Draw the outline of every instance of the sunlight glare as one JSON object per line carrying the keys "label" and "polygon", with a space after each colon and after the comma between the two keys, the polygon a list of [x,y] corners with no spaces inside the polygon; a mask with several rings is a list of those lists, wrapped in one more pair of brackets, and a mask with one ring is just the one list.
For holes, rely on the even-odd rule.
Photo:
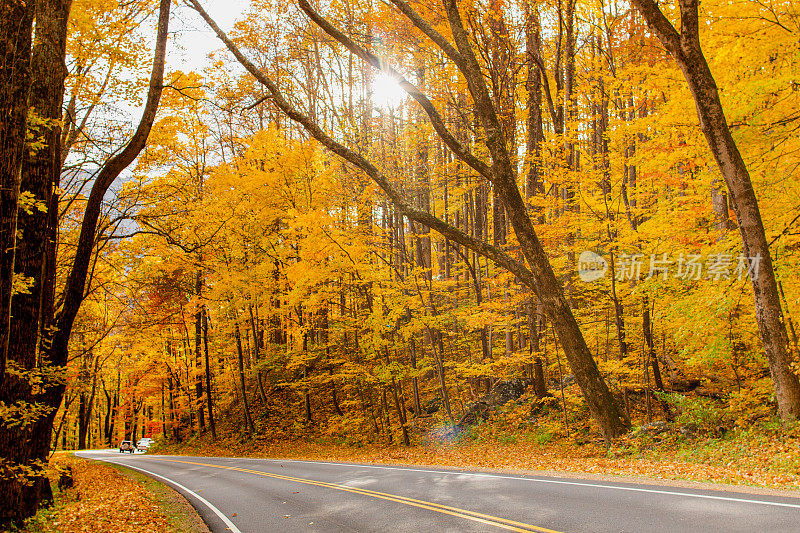
{"label": "sunlight glare", "polygon": [[396,108],[400,106],[407,95],[400,85],[397,79],[385,72],[379,72],[373,81],[372,86],[372,99],[375,106],[382,108]]}

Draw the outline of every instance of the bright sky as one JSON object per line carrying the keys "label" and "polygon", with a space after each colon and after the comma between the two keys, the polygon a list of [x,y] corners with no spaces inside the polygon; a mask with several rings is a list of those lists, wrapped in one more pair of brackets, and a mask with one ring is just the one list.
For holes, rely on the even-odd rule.
{"label": "bright sky", "polygon": [[[177,41],[173,44],[180,44],[181,50],[173,45],[168,61],[168,68],[172,70],[195,71],[202,71],[203,67],[208,64],[208,54],[224,47],[214,33],[195,11],[185,6],[181,7],[173,13],[172,25]],[[204,8],[226,34],[232,29],[234,23],[243,16],[250,6],[250,0],[200,0]],[[380,108],[398,107],[407,97],[395,79],[383,73],[378,73],[373,82],[373,103]]]}
{"label": "bright sky", "polygon": [[408,97],[395,78],[384,72],[379,72],[374,78],[372,85],[373,103],[377,106],[383,108],[397,108]]}
{"label": "bright sky", "polygon": [[[168,61],[168,68],[172,70],[199,71],[208,63],[208,54],[224,47],[214,33],[195,11],[183,5],[179,9],[173,10],[172,28],[175,32],[176,42],[183,50],[177,50],[173,46]],[[241,18],[250,5],[250,0],[200,0],[202,6],[217,23],[224,32],[230,32],[235,21]]]}

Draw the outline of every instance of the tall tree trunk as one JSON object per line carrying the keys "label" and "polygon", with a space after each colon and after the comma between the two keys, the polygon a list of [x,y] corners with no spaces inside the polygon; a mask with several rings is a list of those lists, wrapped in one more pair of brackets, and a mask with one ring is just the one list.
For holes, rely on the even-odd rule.
{"label": "tall tree trunk", "polygon": [[[0,32],[0,387],[4,381],[10,341],[11,309],[19,197],[22,167],[25,148],[29,93],[31,88],[31,44],[35,2],[19,0],[1,0],[0,12],[3,22]],[[0,520],[4,516],[0,510]]]}
{"label": "tall tree trunk", "polygon": [[181,439],[179,423],[176,422],[176,414],[174,390],[173,378],[171,375],[168,379],[169,398],[170,412],[170,423],[172,430],[174,442],[181,442]]}
{"label": "tall tree trunk", "polygon": [[410,446],[410,439],[407,424],[407,420],[405,411],[401,403],[398,393],[398,385],[394,377],[392,377],[392,383],[391,388],[399,422],[400,422],[403,438],[403,442],[406,447]]}
{"label": "tall tree trunk", "polygon": [[52,318],[52,311],[44,303],[53,299],[46,297],[47,290],[53,291],[46,274],[54,260],[54,247],[56,228],[51,219],[58,209],[58,200],[55,190],[58,185],[61,171],[61,120],[65,79],[68,73],[64,61],[66,46],[67,21],[72,0],[38,0],[37,5],[36,32],[32,60],[32,81],[29,105],[39,118],[47,122],[35,132],[43,138],[46,145],[33,154],[26,150],[22,171],[21,190],[32,194],[35,201],[45,206],[46,211],[35,207],[28,212],[19,211],[18,229],[22,237],[17,243],[15,272],[33,280],[29,292],[16,295],[12,301],[12,316],[10,345],[15,347],[14,358],[28,369],[33,366],[39,344],[40,334]]}
{"label": "tall tree trunk", "polygon": [[[62,384],[49,387],[44,395],[38,394],[28,378],[17,373],[13,378],[5,373],[7,360],[12,360],[20,371],[32,372],[36,368],[43,278],[41,256],[48,237],[46,220],[41,223],[42,212],[35,208],[31,215],[24,214],[22,227],[17,227],[17,199],[21,184],[52,210],[47,195],[52,193],[53,178],[61,168],[35,166],[21,178],[20,171],[29,156],[24,146],[29,105],[45,119],[59,119],[66,71],[63,58],[69,2],[24,2],[12,0],[0,3],[0,12],[5,22],[0,33],[0,147],[0,404],[19,404],[24,410],[38,403],[46,409],[24,425],[10,426],[0,419],[0,455],[4,460],[4,469],[31,469],[30,483],[20,483],[20,479],[0,474],[0,524],[27,517],[35,513],[42,498],[50,498],[49,484],[35,463],[45,458],[50,447],[52,426],[57,408],[62,402],[64,388]],[[12,270],[20,271],[34,282],[30,295],[19,294],[11,300]],[[35,157],[42,159],[54,153],[60,129],[56,124],[46,124],[42,132],[48,145]],[[19,228],[24,232],[20,250],[15,253],[14,237]],[[31,52],[32,18],[36,9],[36,38]],[[35,219],[44,228],[34,228],[30,222]]]}
{"label": "tall tree trunk", "polygon": [[105,414],[103,424],[103,433],[104,441],[109,447],[113,445],[111,434],[111,428],[112,404],[112,396],[110,391],[106,390],[104,385],[104,394],[106,398],[105,410]]}
{"label": "tall tree trunk", "polygon": [[643,320],[643,335],[647,350],[646,359],[652,368],[654,380],[655,388],[660,391],[664,390],[663,382],[655,351],[652,329],[651,314],[649,304],[649,299],[646,295],[642,300]]}
{"label": "tall tree trunk", "polygon": [[[528,112],[527,119],[527,155],[528,169],[526,185],[526,198],[528,202],[536,194],[544,194],[544,186],[541,179],[540,164],[541,144],[544,140],[543,125],[543,119],[541,110],[542,104],[541,73],[534,59],[541,56],[540,20],[538,11],[535,6],[531,6],[529,1],[526,5],[526,28],[527,76],[526,87],[528,94],[527,106]],[[544,223],[540,215],[536,217],[536,223]]]}
{"label": "tall tree trunk", "polygon": [[208,323],[207,310],[203,306],[202,313],[202,332],[204,348],[205,377],[206,383],[206,392],[208,415],[209,425],[213,440],[217,439],[216,427],[213,407],[212,384],[212,380],[208,341]]}
{"label": "tall tree trunk", "polygon": [[116,382],[113,399],[112,407],[112,411],[110,423],[109,428],[109,436],[110,446],[114,446],[114,441],[116,426],[116,422],[119,409],[120,381],[120,371],[118,368]]}
{"label": "tall tree trunk", "polygon": [[79,395],[78,426],[78,449],[86,449],[86,442],[87,428],[91,410],[87,405],[87,395],[85,391],[82,391]]}
{"label": "tall tree trunk", "polygon": [[441,332],[435,328],[429,328],[431,347],[434,357],[439,381],[440,391],[442,395],[443,403],[447,414],[451,422],[455,422],[451,407],[449,394],[446,383],[444,366],[443,361],[444,352],[443,347],[443,343],[441,339]]}
{"label": "tall tree trunk", "polygon": [[243,403],[243,407],[246,426],[246,430],[250,433],[254,433],[254,427],[250,411],[245,380],[243,354],[241,336],[238,321],[238,317],[234,316],[235,338],[236,341],[239,382]]}
{"label": "tall tree trunk", "polygon": [[203,370],[204,360],[202,354],[202,308],[199,302],[202,296],[202,291],[203,285],[202,274],[199,269],[195,274],[195,294],[198,301],[198,307],[194,317],[194,339],[195,361],[196,372],[195,381],[195,389],[197,401],[198,417],[198,425],[201,432],[205,430],[205,410],[203,404],[204,391],[203,388]]}
{"label": "tall tree trunk", "polygon": [[161,424],[162,428],[161,435],[162,433],[162,438],[166,439],[167,435],[167,422],[165,400],[165,391],[163,379],[160,386],[161,398]]}
{"label": "tall tree trunk", "polygon": [[253,305],[249,303],[248,307],[250,323],[250,326],[253,338],[253,342],[252,346],[253,352],[254,362],[259,359],[259,344],[260,334],[259,330],[257,326],[257,321],[254,312]]}
{"label": "tall tree trunk", "polygon": [[[431,199],[430,182],[428,141],[425,137],[423,128],[419,128],[417,132],[415,165],[414,170],[415,175],[416,201],[417,207],[424,212],[430,212],[431,206]],[[416,235],[416,260],[418,267],[424,269],[423,277],[428,284],[432,281],[431,262],[432,255],[430,229],[424,226],[412,232]],[[417,67],[418,85],[425,87],[425,68],[423,64]],[[423,114],[420,110],[416,119],[419,125],[423,125]],[[399,217],[402,223],[403,216]]]}
{"label": "tall tree trunk", "polygon": [[[84,297],[88,272],[96,242],[97,225],[104,197],[109,187],[122,171],[130,165],[143,148],[154,120],[162,89],[170,0],[161,0],[155,53],[146,105],[139,126],[128,144],[105,164],[97,174],[87,200],[73,263],[66,282],[62,306],[53,328],[48,328],[48,339],[41,343],[42,359],[59,369],[66,365],[72,327]],[[34,397],[30,384],[23,384],[19,379],[9,386],[7,378],[0,385],[0,401],[9,404],[20,402],[30,404],[37,403],[44,408],[44,413],[28,424],[12,427],[0,421],[0,454],[11,468],[32,469],[31,483],[22,483],[18,477],[3,476],[0,480],[0,523],[29,516],[36,512],[42,497],[47,495],[49,487],[37,464],[45,460],[49,451],[53,419],[64,395],[65,385],[62,381],[43,388]],[[65,0],[59,4],[41,3],[37,12],[37,32],[41,24],[43,32],[52,25],[58,35],[64,35],[69,4]],[[64,57],[44,54],[41,68],[46,69],[42,76],[56,76],[64,74]],[[25,29],[28,13],[9,13],[9,20],[21,20],[23,25],[5,24],[3,33],[13,28]],[[33,351],[26,349],[25,353],[35,353],[35,346],[38,342],[38,321],[35,327],[27,327],[27,331],[35,331],[36,335],[27,336],[25,341],[34,343]],[[0,222],[0,239],[8,226],[4,200]],[[45,109],[55,109],[63,101],[63,94],[49,94],[59,104],[49,103]],[[0,326],[4,344],[8,339],[4,318],[0,318]],[[32,6],[35,2],[13,3],[9,9],[17,9]],[[58,47],[57,43],[48,41],[54,36],[43,34],[44,46]],[[5,317],[6,302],[0,294],[0,316]],[[54,275],[55,269],[46,267],[35,271]],[[13,74],[24,79],[28,74],[23,65],[23,69]],[[5,47],[7,55],[11,52],[0,33],[0,47]],[[2,98],[3,106],[13,101],[10,93]],[[3,271],[2,284],[12,278]],[[44,288],[54,281],[45,279],[42,283]],[[53,175],[44,173],[42,179],[51,180]],[[0,132],[0,140],[5,138],[7,129]],[[2,162],[6,164],[4,140]],[[62,155],[48,149],[52,157]],[[9,125],[17,124],[15,114]],[[6,174],[2,173],[4,191]],[[1,117],[0,123],[6,124],[6,118]],[[50,316],[43,319],[52,324]],[[4,254],[8,249],[2,242]],[[7,1],[1,7],[9,6]],[[4,65],[13,65],[4,61]]]}
{"label": "tall tree trunk", "polygon": [[[341,408],[340,403],[338,397],[337,388],[337,384],[331,376],[331,397],[332,403],[334,410],[338,416],[345,416]],[[329,373],[333,377],[333,369],[330,369]]]}
{"label": "tall tree trunk", "polygon": [[650,28],[675,60],[683,73],[694,99],[701,128],[727,186],[730,201],[738,222],[745,257],[754,258],[753,270],[757,269],[751,280],[754,294],[755,312],[762,344],[766,353],[780,414],[784,420],[792,420],[800,416],[800,382],[791,367],[792,362],[788,347],[788,338],[781,308],[772,260],[758,204],[749,173],[728,126],[715,81],[700,46],[698,8],[700,0],[680,0],[681,27],[680,34],[664,15],[654,0],[633,0]]}
{"label": "tall tree trunk", "polygon": [[[415,374],[412,380],[412,387],[414,407],[414,415],[418,417],[421,415],[421,406],[419,386],[419,379]],[[417,370],[417,361],[415,339],[413,335],[409,338],[408,345],[408,350],[412,369]]]}

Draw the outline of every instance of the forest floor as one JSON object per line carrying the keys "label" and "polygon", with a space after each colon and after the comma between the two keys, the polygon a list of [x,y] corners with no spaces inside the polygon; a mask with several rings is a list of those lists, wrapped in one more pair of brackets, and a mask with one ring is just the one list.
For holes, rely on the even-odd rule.
{"label": "forest floor", "polygon": [[166,454],[301,459],[346,462],[415,465],[508,471],[572,477],[630,480],[675,484],[681,481],[734,485],[745,491],[763,489],[800,490],[800,425],[783,426],[775,420],[731,428],[718,437],[700,430],[687,435],[686,427],[662,422],[644,426],[615,441],[609,446],[587,428],[572,431],[569,436],[553,422],[533,428],[511,430],[508,424],[484,423],[457,438],[424,437],[416,446],[344,444],[328,437],[310,437],[291,440],[278,440],[262,435],[227,434],[213,443],[206,433],[179,444],[161,445],[153,453]]}
{"label": "forest floor", "polygon": [[[50,461],[50,476],[54,494],[54,503],[27,521],[23,529],[13,530],[28,533],[124,531],[135,531],[139,533],[157,533],[168,531],[179,533],[207,533],[208,529],[193,507],[180,495],[168,487],[132,470],[78,458],[68,453],[56,453]],[[58,489],[58,477],[67,469],[71,470],[73,487]]]}

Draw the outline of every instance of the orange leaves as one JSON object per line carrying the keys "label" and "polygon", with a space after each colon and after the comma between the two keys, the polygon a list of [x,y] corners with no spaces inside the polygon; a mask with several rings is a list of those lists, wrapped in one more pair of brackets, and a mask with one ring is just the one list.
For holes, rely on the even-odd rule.
{"label": "orange leaves", "polygon": [[93,533],[103,531],[135,531],[155,533],[170,530],[170,524],[163,510],[153,499],[150,493],[143,489],[141,485],[120,474],[114,468],[95,462],[62,455],[54,457],[53,463],[61,467],[72,466],[75,486],[58,498],[60,504],[44,524],[38,524],[43,532],[57,532],[64,531]]}
{"label": "orange leaves", "polygon": [[[501,470],[539,471],[588,477],[631,476],[653,479],[685,480],[792,489],[800,488],[800,466],[796,452],[800,437],[796,429],[783,433],[767,430],[763,427],[737,429],[726,439],[709,439],[692,442],[671,434],[658,443],[643,437],[627,436],[608,450],[602,442],[587,442],[582,436],[574,439],[564,438],[558,423],[540,419],[535,425],[511,438],[504,432],[490,432],[491,421],[486,427],[488,438],[481,442],[467,440],[460,443],[454,443],[448,440],[410,448],[371,446],[345,446],[328,441],[317,443],[305,441],[270,441],[246,444],[235,438],[223,442],[211,443],[205,440],[201,448],[193,449],[192,453],[206,456],[277,457],[363,463],[437,465],[467,469],[479,468]],[[528,425],[521,412],[513,411],[495,427]],[[179,447],[163,449],[164,453],[186,453]]]}

